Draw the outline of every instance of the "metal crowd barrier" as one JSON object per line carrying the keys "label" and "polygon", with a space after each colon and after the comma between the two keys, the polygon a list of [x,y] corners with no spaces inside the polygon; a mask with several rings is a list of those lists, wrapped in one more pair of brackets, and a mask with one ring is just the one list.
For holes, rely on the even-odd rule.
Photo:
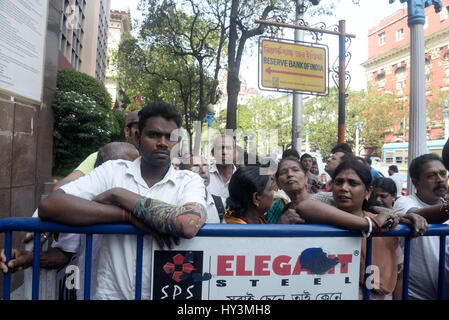
{"label": "metal crowd barrier", "polygon": [[[11,258],[12,242],[12,231],[19,231],[34,232],[34,248],[32,288],[32,300],[39,300],[40,238],[42,232],[82,233],[86,235],[86,258],[85,265],[84,300],[90,300],[92,241],[92,234],[133,234],[137,236],[136,284],[135,299],[141,300],[142,278],[142,265],[143,237],[145,233],[128,224],[106,224],[77,227],[42,221],[37,218],[8,218],[0,220],[0,233],[5,233],[5,253],[8,262]],[[228,224],[207,224],[202,227],[197,236],[252,237],[360,237],[360,232],[350,231],[327,225],[250,225]],[[449,233],[449,225],[441,224],[430,224],[425,236],[439,236],[440,240],[438,300],[444,300],[446,237]],[[399,225],[396,230],[378,235],[384,237],[392,236],[405,237],[403,281],[403,300],[408,300],[408,286],[410,265],[410,229],[404,225]],[[3,300],[10,300],[11,272],[7,272],[4,276]],[[366,246],[366,266],[371,265],[372,245],[372,236],[367,239]],[[370,290],[364,285],[364,300],[370,300]],[[365,278],[370,275],[366,274]]]}

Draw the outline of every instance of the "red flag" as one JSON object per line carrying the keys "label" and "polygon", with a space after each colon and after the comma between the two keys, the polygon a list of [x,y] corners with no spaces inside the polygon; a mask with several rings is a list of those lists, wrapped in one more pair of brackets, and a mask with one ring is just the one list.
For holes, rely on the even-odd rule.
{"label": "red flag", "polygon": [[138,104],[141,105],[141,101],[142,91],[144,90],[141,90],[136,101],[137,101]]}

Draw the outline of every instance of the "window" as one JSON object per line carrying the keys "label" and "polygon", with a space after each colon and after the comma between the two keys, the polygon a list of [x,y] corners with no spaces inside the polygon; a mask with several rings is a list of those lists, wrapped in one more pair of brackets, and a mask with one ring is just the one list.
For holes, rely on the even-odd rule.
{"label": "window", "polygon": [[438,148],[434,148],[430,149],[429,147],[429,153],[435,154],[441,157],[442,155],[442,149]]}
{"label": "window", "polygon": [[400,41],[404,39],[404,28],[402,28],[396,31],[396,41]]}
{"label": "window", "polygon": [[376,77],[376,81],[381,81],[385,80],[385,73],[379,73]]}
{"label": "window", "polygon": [[396,83],[396,89],[398,92],[398,94],[402,94],[403,92],[403,90],[405,90],[407,85],[406,83],[406,79],[401,79],[403,80],[397,80]]}
{"label": "window", "polygon": [[403,163],[403,158],[404,150],[396,150],[396,163],[401,164]]}
{"label": "window", "polygon": [[386,38],[385,32],[383,32],[378,35],[378,40],[379,46],[381,46],[385,44]]}
{"label": "window", "polygon": [[394,151],[387,151],[385,157],[385,162],[388,163],[393,163]]}

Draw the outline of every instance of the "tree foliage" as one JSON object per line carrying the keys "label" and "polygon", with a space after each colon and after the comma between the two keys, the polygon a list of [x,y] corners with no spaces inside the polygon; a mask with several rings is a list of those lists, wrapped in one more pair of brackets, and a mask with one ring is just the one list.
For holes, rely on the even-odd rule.
{"label": "tree foliage", "polygon": [[258,135],[259,143],[265,148],[260,152],[264,155],[267,143],[265,140],[266,135],[270,140],[270,148],[274,147],[271,143],[276,143],[280,152],[286,149],[291,141],[291,117],[292,109],[291,102],[288,96],[283,96],[279,98],[258,96],[251,99],[246,104],[239,104],[237,118],[237,127],[243,131],[253,130]]}
{"label": "tree foliage", "polygon": [[57,76],[57,89],[52,105],[54,116],[54,161],[53,172],[58,175],[66,175],[91,153],[96,151],[105,144],[111,141],[119,141],[124,140],[123,130],[125,122],[125,116],[119,111],[111,109],[111,98],[103,84],[92,77],[77,71],[69,70],[59,70]]}
{"label": "tree foliage", "polygon": [[217,93],[218,77],[222,66],[221,57],[226,39],[224,31],[215,19],[215,14],[219,16],[221,2],[210,1],[141,0],[139,6],[144,15],[144,19],[139,28],[139,38],[127,37],[121,43],[116,57],[122,86],[126,89],[128,95],[137,96],[139,91],[143,90],[142,99],[143,103],[150,100],[164,100],[173,104],[183,113],[185,122],[184,126],[191,135],[194,121],[203,119],[208,112],[207,105],[216,103],[219,97]]}
{"label": "tree foliage", "polygon": [[62,91],[73,91],[85,94],[96,102],[98,106],[99,106],[105,109],[112,109],[112,101],[111,97],[109,93],[106,89],[103,84],[91,76],[84,73],[71,70],[58,70],[57,75],[57,90]]}
{"label": "tree foliage", "polygon": [[99,107],[95,101],[86,95],[73,91],[61,91],[57,90],[52,106],[54,113],[55,122],[54,131],[55,144],[54,151],[55,156],[54,171],[55,175],[65,175],[70,172],[91,153],[97,151],[100,147],[109,142],[117,129],[111,112]]}
{"label": "tree foliage", "polygon": [[[359,145],[371,149],[379,153],[384,142],[385,134],[392,133],[397,133],[399,125],[408,114],[407,103],[401,100],[393,93],[385,93],[381,94],[377,92],[369,86],[367,90],[356,91],[348,91],[345,115],[345,142],[349,144],[355,152],[356,120],[357,115],[359,119]],[[338,141],[337,137],[338,127],[338,91],[335,87],[331,87],[329,96],[320,96],[314,97],[305,102],[304,107],[304,115],[307,120],[304,124],[309,126],[309,140],[312,148],[318,150],[325,157],[329,156],[332,148]]]}

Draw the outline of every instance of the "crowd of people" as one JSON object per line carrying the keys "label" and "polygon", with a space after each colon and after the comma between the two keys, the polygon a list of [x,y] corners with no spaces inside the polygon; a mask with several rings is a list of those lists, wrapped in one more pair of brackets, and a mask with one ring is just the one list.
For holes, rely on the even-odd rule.
{"label": "crowd of people", "polygon": [[[34,215],[46,220],[76,226],[103,223],[130,223],[152,236],[144,238],[144,250],[150,246],[151,237],[155,238],[161,248],[173,248],[180,238],[192,238],[205,223],[249,224],[326,224],[359,231],[363,237],[361,255],[360,288],[364,286],[365,237],[393,230],[400,224],[410,226],[412,238],[409,289],[409,299],[436,299],[438,295],[438,273],[439,237],[423,237],[430,223],[447,223],[449,217],[447,163],[437,155],[426,154],[412,160],[409,173],[417,193],[401,197],[401,181],[396,178],[397,168],[390,166],[389,177],[384,177],[364,159],[355,156],[347,144],[338,144],[333,148],[324,169],[332,179],[324,183],[320,180],[316,159],[306,153],[300,156],[296,150],[288,149],[276,163],[243,152],[231,136],[221,135],[215,139],[211,150],[214,162],[201,156],[172,156],[173,147],[180,141],[171,134],[181,127],[181,118],[175,107],[162,101],[149,104],[138,112],[129,112],[126,122],[125,133],[128,143],[110,143],[90,156],[75,170],[56,185],[53,192],[41,202]],[[109,234],[94,237],[93,250],[92,293],[93,299],[134,299],[135,288],[136,236]],[[373,237],[372,263],[380,268],[380,283],[372,289],[372,299],[401,299],[403,254],[400,239],[396,237]],[[67,263],[74,254],[81,269],[84,264],[84,236],[77,234],[60,234],[53,242],[51,249],[41,254],[41,266],[45,268],[57,268]],[[0,267],[3,272],[23,270],[32,265],[32,252],[15,248],[8,262],[3,249],[0,254]],[[151,261],[146,257],[143,261],[142,299],[149,298]],[[446,298],[449,298],[449,263],[446,264]],[[82,287],[77,298],[82,300]],[[449,246],[446,255],[449,259]]]}

